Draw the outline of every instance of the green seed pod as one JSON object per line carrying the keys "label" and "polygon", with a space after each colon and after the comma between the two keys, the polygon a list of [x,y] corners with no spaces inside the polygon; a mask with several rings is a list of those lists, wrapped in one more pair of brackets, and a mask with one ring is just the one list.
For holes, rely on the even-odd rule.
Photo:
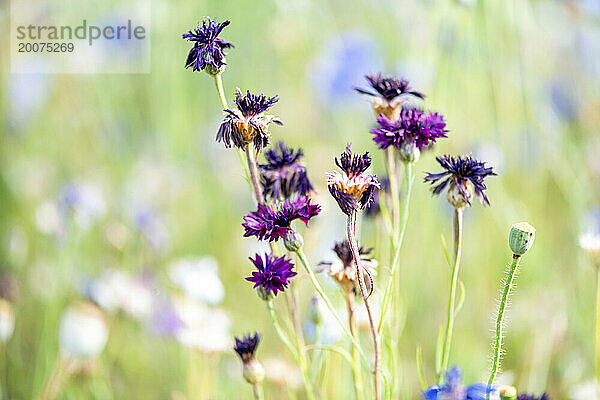
{"label": "green seed pod", "polygon": [[521,256],[525,254],[532,246],[535,238],[535,228],[526,222],[521,222],[512,225],[509,235],[509,246],[513,253],[517,256]]}
{"label": "green seed pod", "polygon": [[407,163],[412,162],[417,162],[420,156],[420,149],[417,147],[415,142],[409,140],[401,144],[399,151],[400,158],[403,162]]}
{"label": "green seed pod", "polygon": [[500,399],[503,400],[515,400],[517,396],[517,391],[515,387],[511,386],[502,386],[499,391]]}
{"label": "green seed pod", "polygon": [[243,364],[243,371],[242,369],[244,379],[249,383],[253,385],[262,383],[264,379],[265,375],[265,370],[261,363],[256,360],[257,359],[252,358]]}
{"label": "green seed pod", "polygon": [[291,252],[296,252],[303,246],[304,242],[302,236],[297,232],[293,230],[289,230],[284,238],[283,242],[286,249]]}

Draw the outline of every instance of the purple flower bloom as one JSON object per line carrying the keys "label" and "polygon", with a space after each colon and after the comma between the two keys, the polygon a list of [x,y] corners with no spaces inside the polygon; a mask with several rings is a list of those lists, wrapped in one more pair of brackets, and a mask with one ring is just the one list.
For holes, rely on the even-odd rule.
{"label": "purple flower bloom", "polygon": [[239,355],[243,362],[246,363],[253,359],[257,347],[260,341],[261,337],[257,332],[253,335],[246,335],[242,337],[242,339],[235,337],[235,344],[234,348],[235,352]]}
{"label": "purple flower bloom", "polygon": [[365,208],[371,204],[373,200],[375,191],[381,187],[376,177],[366,171],[371,164],[371,157],[366,153],[362,155],[353,154],[349,144],[345,152],[341,154],[340,158],[335,158],[335,163],[341,170],[326,174],[329,191],[345,214],[349,215],[354,211]]}
{"label": "purple flower bloom", "polygon": [[303,152],[301,148],[296,151],[288,147],[283,143],[279,141],[274,148],[265,152],[266,164],[259,164],[261,174],[264,196],[269,197],[275,200],[280,200],[291,197],[295,194],[302,196],[306,196],[313,188],[307,176],[305,165],[299,161],[303,156]]}
{"label": "purple flower bloom", "polygon": [[402,109],[398,120],[394,122],[390,121],[387,117],[382,114],[376,119],[380,126],[369,131],[374,135],[373,139],[378,145],[380,149],[384,149],[390,146],[393,146],[399,149],[403,144],[409,143],[413,143],[420,149],[434,143],[437,138],[446,137],[446,124],[442,115],[430,112],[426,113],[415,109]]}
{"label": "purple flower bloom", "polygon": [[404,79],[400,79],[390,76],[384,76],[380,73],[376,75],[366,75],[366,78],[370,85],[373,91],[367,90],[360,88],[355,88],[356,91],[367,96],[372,105],[374,112],[376,116],[383,114],[391,120],[396,120],[404,103],[410,103],[415,100],[422,100],[425,96],[420,92],[411,90],[408,81]]}
{"label": "purple flower bloom", "polygon": [[215,75],[221,72],[226,64],[225,60],[226,50],[234,45],[218,37],[222,30],[231,23],[228,20],[218,24],[215,20],[208,18],[203,20],[202,26],[199,24],[193,29],[181,36],[194,44],[188,55],[185,67],[187,68],[192,67],[193,71],[207,70],[208,73]]}
{"label": "purple flower bloom", "polygon": [[523,393],[518,395],[517,400],[550,400],[550,397],[545,393],[544,393],[538,397],[530,394]]}
{"label": "purple flower bloom", "polygon": [[252,276],[244,279],[254,283],[254,288],[262,288],[267,294],[271,293],[276,296],[278,291],[283,292],[288,285],[291,278],[298,274],[293,270],[294,266],[291,261],[286,259],[285,256],[277,257],[272,254],[265,254],[264,259],[258,254],[255,255],[255,259],[249,258],[258,270],[252,272]]}
{"label": "purple flower bloom", "polygon": [[257,95],[251,94],[248,90],[245,96],[238,89],[235,94],[237,110],[223,110],[226,114],[224,120],[221,124],[216,137],[217,142],[223,142],[228,149],[233,145],[239,148],[243,148],[250,143],[253,143],[258,151],[269,144],[269,137],[268,128],[271,123],[275,123],[279,125],[283,125],[282,121],[277,117],[272,115],[265,115],[264,112],[278,101],[278,96],[268,97],[261,95]]}
{"label": "purple flower bloom", "polygon": [[484,178],[490,175],[497,175],[491,167],[486,167],[485,163],[474,159],[470,156],[461,156],[453,157],[446,155],[442,157],[436,157],[437,162],[446,170],[444,172],[436,174],[428,173],[424,181],[434,183],[433,192],[434,195],[439,195],[449,183],[448,195],[448,199],[453,205],[458,206],[471,205],[471,201],[473,194],[473,189],[477,197],[483,205],[490,205],[489,201],[484,191],[487,187],[484,182]]}
{"label": "purple flower bloom", "polygon": [[453,367],[445,373],[445,382],[441,385],[434,385],[424,391],[422,395],[425,400],[486,400],[489,392],[489,400],[498,400],[499,396],[496,388],[488,388],[484,383],[476,383],[466,387],[462,384],[461,370],[457,367]]}
{"label": "purple flower bloom", "polygon": [[294,220],[299,219],[307,225],[310,219],[315,216],[320,212],[320,206],[315,204],[311,204],[311,198],[304,196],[294,200],[286,199],[281,206],[274,208],[261,204],[258,205],[257,211],[251,212],[244,218],[243,226],[245,229],[244,237],[255,236],[262,240],[276,241],[281,238],[284,238],[288,232],[292,230],[291,224]]}

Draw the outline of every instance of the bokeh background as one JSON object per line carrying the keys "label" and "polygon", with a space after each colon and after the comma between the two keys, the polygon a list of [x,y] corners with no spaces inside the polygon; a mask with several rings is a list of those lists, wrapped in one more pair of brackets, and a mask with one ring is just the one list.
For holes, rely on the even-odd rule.
{"label": "bokeh background", "polygon": [[[472,153],[495,167],[499,175],[488,179],[489,209],[476,204],[465,212],[465,236],[461,277],[466,287],[465,305],[457,320],[450,363],[462,366],[467,382],[487,379],[493,317],[506,264],[510,258],[506,237],[511,223],[526,220],[537,228],[536,244],[524,260],[511,306],[502,381],[536,392],[547,390],[554,399],[572,399],[593,376],[593,327],[596,273],[578,245],[578,235],[593,221],[600,195],[600,3],[596,0],[464,0],[390,1],[292,0],[180,1],[152,0],[152,73],[135,75],[8,75],[8,54],[2,49],[0,208],[0,289],[13,308],[14,333],[0,345],[2,398],[27,399],[36,397],[53,371],[59,355],[58,326],[65,308],[91,297],[102,307],[109,329],[108,344],[96,361],[67,382],[61,399],[245,399],[251,396],[231,347],[232,336],[259,330],[265,336],[257,356],[268,368],[267,398],[302,398],[297,371],[272,330],[262,303],[244,279],[250,272],[248,257],[263,246],[242,237],[241,217],[255,206],[234,152],[213,141],[222,114],[211,77],[183,69],[189,46],[180,36],[205,16],[233,21],[221,36],[234,43],[223,79],[230,102],[236,87],[282,98],[273,110],[286,124],[271,129],[273,138],[305,149],[307,167],[323,211],[305,235],[308,254],[313,263],[331,258],[332,241],[343,239],[345,220],[326,190],[324,174],[347,143],[374,156],[376,173],[384,172],[383,157],[367,133],[374,123],[370,107],[351,88],[365,85],[363,74],[380,71],[402,75],[427,96],[427,107],[445,114],[450,134],[418,161],[409,223],[401,258],[404,330],[401,339],[403,398],[417,399],[419,388],[414,357],[416,345],[423,345],[426,376],[433,382],[435,343],[439,326],[444,322],[450,273],[444,258],[440,236],[451,242],[451,208],[443,198],[433,198],[422,180],[425,172],[437,170],[434,155]],[[328,355],[323,381],[324,398],[352,398],[348,367],[336,355]],[[373,246],[386,264],[377,220],[362,221],[362,244]],[[313,290],[302,273],[298,278],[304,317]],[[0,2],[0,30],[7,35],[8,3]],[[334,283],[322,277],[329,293],[343,307]],[[182,335],[182,320],[191,321]],[[332,329],[330,342],[340,335]],[[277,299],[283,313],[286,301]]]}

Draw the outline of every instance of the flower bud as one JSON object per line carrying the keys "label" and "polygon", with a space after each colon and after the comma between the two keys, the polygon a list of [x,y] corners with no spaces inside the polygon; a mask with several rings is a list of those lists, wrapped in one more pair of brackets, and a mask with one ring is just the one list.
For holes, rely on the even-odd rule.
{"label": "flower bud", "polygon": [[3,299],[0,299],[0,343],[6,343],[11,337],[13,333],[14,329],[14,315],[11,303]]}
{"label": "flower bud", "polygon": [[[461,183],[462,186],[461,188],[453,181],[450,182],[449,187],[447,194],[447,199],[449,203],[457,209],[463,208],[468,205],[469,205],[473,197],[473,185],[469,180],[465,180],[464,183]],[[463,192],[462,194],[461,191],[462,187]]]}
{"label": "flower bud", "polygon": [[265,375],[265,370],[261,363],[254,358],[252,358],[247,362],[243,363],[243,367],[242,370],[244,379],[249,383],[253,385],[262,383],[264,379]]}
{"label": "flower bud", "polygon": [[399,150],[400,157],[401,161],[406,163],[415,162],[419,160],[420,154],[420,150],[417,146],[415,142],[410,140],[407,140],[402,143]]}
{"label": "flower bud", "polygon": [[311,300],[309,304],[308,313],[308,319],[316,325],[320,325],[323,319],[321,302],[318,297],[314,296]]}
{"label": "flower bud", "polygon": [[512,252],[517,256],[522,256],[530,249],[533,244],[535,237],[535,228],[526,222],[521,222],[512,225],[509,235],[509,245]]}
{"label": "flower bud", "polygon": [[61,351],[69,356],[81,358],[95,358],[101,353],[105,346],[108,338],[108,330],[103,317],[101,310],[91,303],[87,302],[82,302],[76,306],[69,308],[63,315],[60,322],[59,333],[59,340]]}
{"label": "flower bud", "polygon": [[292,229],[290,229],[284,238],[283,242],[286,249],[291,252],[296,252],[303,246],[304,242],[302,237],[299,233]]}
{"label": "flower bud", "polygon": [[511,386],[504,386],[499,389],[500,398],[502,400],[515,400],[517,396],[517,391],[515,387]]}
{"label": "flower bud", "polygon": [[259,297],[261,299],[264,301],[268,301],[273,299],[274,297],[273,293],[269,291],[268,293],[262,286],[258,286],[256,290]]}

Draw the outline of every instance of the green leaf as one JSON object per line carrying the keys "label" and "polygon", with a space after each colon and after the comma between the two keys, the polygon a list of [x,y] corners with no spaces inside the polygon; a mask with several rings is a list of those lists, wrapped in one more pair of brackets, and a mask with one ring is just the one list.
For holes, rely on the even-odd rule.
{"label": "green leaf", "polygon": [[425,376],[423,369],[422,354],[422,348],[420,344],[416,346],[416,360],[417,370],[422,390],[424,390],[427,388],[427,384]]}
{"label": "green leaf", "polygon": [[448,251],[447,245],[444,237],[442,233],[441,238],[441,240],[445,256],[446,259],[449,267],[452,269],[453,267],[453,265],[450,257]]}
{"label": "green leaf", "polygon": [[460,291],[460,295],[458,303],[455,310],[454,314],[455,318],[461,310],[464,304],[465,296],[466,292],[465,291],[465,287],[462,281],[460,279],[459,281]]}
{"label": "green leaf", "polygon": [[440,325],[438,333],[438,335],[436,347],[436,364],[435,362],[436,370],[436,374],[439,376],[441,373],[441,367],[443,354],[442,353],[443,349],[443,345],[444,329],[442,325]]}

